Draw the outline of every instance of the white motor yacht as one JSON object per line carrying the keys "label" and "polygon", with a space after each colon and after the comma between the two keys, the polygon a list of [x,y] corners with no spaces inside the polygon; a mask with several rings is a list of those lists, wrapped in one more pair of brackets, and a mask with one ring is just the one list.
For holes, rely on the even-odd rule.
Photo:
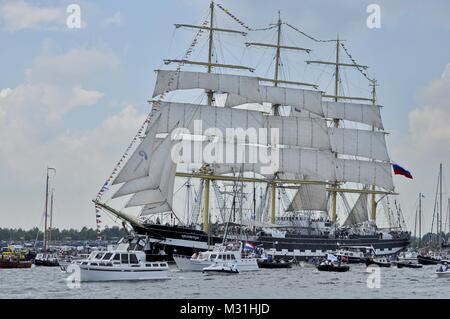
{"label": "white motor yacht", "polygon": [[[75,271],[74,274],[80,278],[76,278],[81,282],[98,281],[113,281],[160,280],[169,279],[169,265],[165,262],[146,262],[146,254],[142,251],[113,250],[115,251],[93,251],[88,258],[83,260],[74,262],[72,265],[79,268],[79,272]],[[71,267],[67,267],[67,272],[72,271]]]}
{"label": "white motor yacht", "polygon": [[182,271],[203,271],[203,269],[216,263],[220,264],[225,262],[232,263],[236,262],[239,271],[254,271],[259,270],[257,258],[248,258],[242,256],[242,242],[237,250],[235,245],[221,245],[215,246],[213,250],[209,250],[205,252],[196,253],[190,257],[189,256],[173,255],[174,259],[178,268]]}

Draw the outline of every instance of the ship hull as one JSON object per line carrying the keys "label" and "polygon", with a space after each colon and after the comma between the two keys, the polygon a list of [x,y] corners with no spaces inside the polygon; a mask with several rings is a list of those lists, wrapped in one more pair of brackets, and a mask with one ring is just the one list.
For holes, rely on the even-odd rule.
{"label": "ship hull", "polygon": [[[405,238],[391,239],[381,239],[375,236],[367,236],[349,239],[347,238],[332,238],[316,236],[305,236],[278,238],[267,236],[249,236],[241,238],[241,240],[251,242],[259,248],[263,248],[268,251],[277,259],[288,257],[294,258],[297,260],[306,260],[317,257],[323,257],[328,253],[334,252],[341,246],[373,246],[378,256],[387,256],[398,253],[406,249],[410,245],[409,237]],[[196,252],[207,250],[209,246],[222,243],[223,239],[217,236],[211,236],[208,243],[208,235],[202,231],[183,227],[148,224],[143,227],[134,227],[135,231],[139,234],[148,236],[152,247],[150,252],[146,252],[155,254],[159,251],[163,251],[165,259],[173,260],[173,254],[189,256]]]}

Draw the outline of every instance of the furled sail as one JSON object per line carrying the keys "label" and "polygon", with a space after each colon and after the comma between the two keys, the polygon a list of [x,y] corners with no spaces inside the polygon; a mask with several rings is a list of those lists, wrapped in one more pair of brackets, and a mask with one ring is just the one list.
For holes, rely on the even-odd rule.
{"label": "furled sail", "polygon": [[364,130],[330,127],[329,130],[331,143],[333,151],[334,151],[340,154],[351,155],[360,157],[364,157],[377,160],[388,161],[390,160],[388,154],[385,138],[385,132],[380,132]]}
{"label": "furled sail", "polygon": [[316,211],[327,211],[327,194],[325,185],[304,185],[300,186],[291,203],[286,211],[289,212],[303,211],[307,210]]}
{"label": "furled sail", "polygon": [[167,91],[183,90],[190,89],[201,89],[224,93],[231,93],[239,95],[244,94],[254,99],[259,98],[259,82],[258,78],[245,76],[223,74],[219,74],[199,72],[177,71],[158,70],[157,73],[158,73],[155,87],[153,97],[157,96]]}
{"label": "furled sail", "polygon": [[244,104],[253,103],[269,103],[283,105],[289,105],[295,108],[303,109],[318,115],[323,116],[323,112],[321,104],[322,102],[322,93],[318,91],[314,91],[301,89],[259,85],[259,95],[256,99],[250,94],[244,91],[242,91],[240,95],[229,93],[224,106],[233,107]]}
{"label": "furled sail", "polygon": [[[222,134],[224,138],[231,128],[248,131],[249,135],[241,131],[234,131],[239,134],[232,138],[239,143],[249,142],[248,139],[252,131],[257,135],[253,138],[261,138],[261,132],[266,138],[265,144],[270,143],[271,137],[272,129],[278,129],[279,139],[279,144],[318,149],[331,149],[326,121],[324,119],[314,118],[284,117],[266,115],[260,112],[240,109],[235,109],[183,103],[175,103],[161,102],[160,107],[161,117],[158,123],[157,134],[169,132],[178,123],[179,127],[187,130],[192,134],[197,133],[195,131],[201,129],[203,134],[207,136]],[[197,126],[201,124],[200,128]]]}
{"label": "furled sail", "polygon": [[375,105],[352,103],[324,101],[322,104],[324,116],[328,118],[346,120],[366,124],[372,126],[378,129],[384,129],[382,121],[381,116],[380,110],[381,106]]}
{"label": "furled sail", "polygon": [[361,193],[353,208],[343,225],[345,226],[356,225],[361,224],[369,220],[368,217],[368,195],[363,193],[362,195]]}

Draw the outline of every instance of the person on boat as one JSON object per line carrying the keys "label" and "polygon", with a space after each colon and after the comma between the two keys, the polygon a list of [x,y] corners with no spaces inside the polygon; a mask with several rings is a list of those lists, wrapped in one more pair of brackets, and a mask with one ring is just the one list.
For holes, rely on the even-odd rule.
{"label": "person on boat", "polygon": [[448,270],[448,266],[447,262],[444,262],[444,264],[442,268],[442,271],[445,272]]}

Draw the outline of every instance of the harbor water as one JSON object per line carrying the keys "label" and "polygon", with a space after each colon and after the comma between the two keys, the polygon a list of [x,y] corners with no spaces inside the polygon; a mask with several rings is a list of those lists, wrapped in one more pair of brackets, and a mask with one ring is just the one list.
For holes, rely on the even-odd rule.
{"label": "harbor water", "polygon": [[421,269],[369,268],[364,265],[350,265],[351,269],[346,273],[334,273],[320,272],[311,266],[306,267],[296,266],[290,269],[262,269],[256,272],[243,272],[237,275],[221,276],[208,276],[201,273],[178,271],[176,267],[171,265],[170,280],[160,281],[85,283],[67,285],[68,274],[57,268],[34,267],[30,269],[0,270],[0,298],[25,299],[39,298],[78,299],[116,298],[131,299],[234,299],[262,299],[266,298],[281,299],[329,299],[333,298],[364,299],[382,298],[387,299],[420,298],[435,299],[448,298],[450,294],[450,279],[437,278],[434,273],[436,266],[425,266]]}

